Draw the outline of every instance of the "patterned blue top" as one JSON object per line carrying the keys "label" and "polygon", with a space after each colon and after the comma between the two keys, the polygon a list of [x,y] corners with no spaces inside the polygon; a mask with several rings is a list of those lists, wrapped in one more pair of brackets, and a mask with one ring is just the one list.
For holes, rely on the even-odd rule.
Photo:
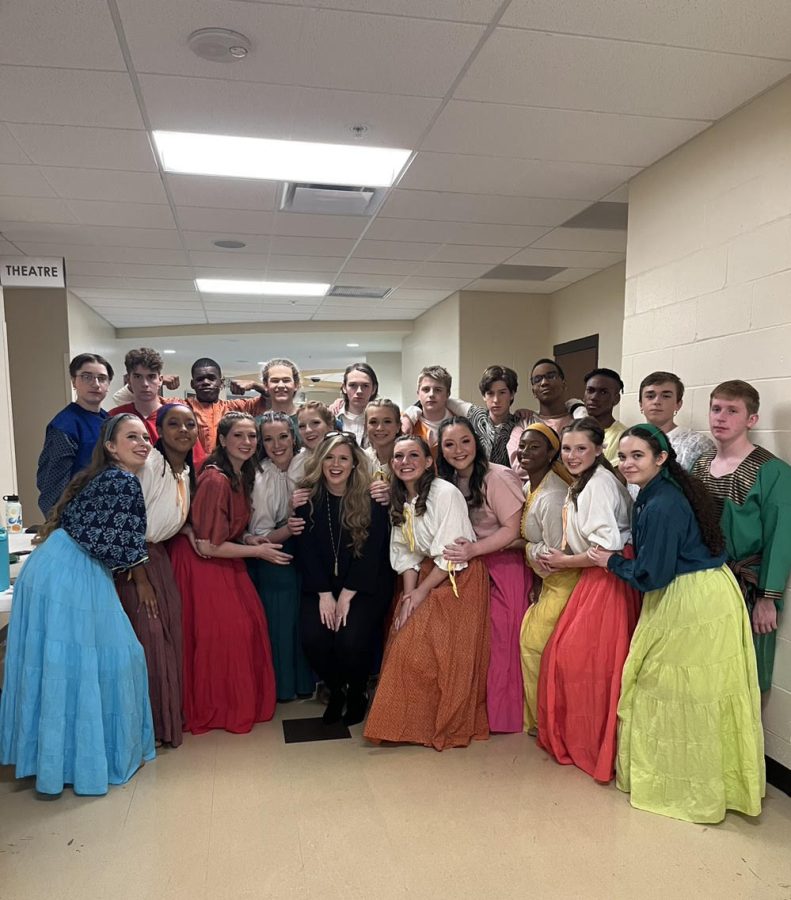
{"label": "patterned blue top", "polygon": [[73,402],[58,413],[47,426],[44,444],[38,463],[37,486],[40,493],[38,504],[45,518],[58,501],[72,477],[88,465],[99,436],[102,424],[108,415],[104,410],[94,412],[85,409]]}
{"label": "patterned blue top", "polygon": [[67,504],[62,514],[60,525],[86,552],[113,571],[129,569],[147,560],[146,535],[146,514],[141,484],[135,475],[115,467],[110,467],[92,479],[82,491]]}

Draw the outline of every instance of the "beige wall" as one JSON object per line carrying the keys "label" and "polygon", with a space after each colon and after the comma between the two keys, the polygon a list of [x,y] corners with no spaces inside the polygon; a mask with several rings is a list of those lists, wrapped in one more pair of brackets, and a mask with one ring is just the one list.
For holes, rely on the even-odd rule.
{"label": "beige wall", "polygon": [[625,264],[619,263],[553,294],[546,298],[549,315],[549,329],[548,352],[539,355],[552,356],[552,346],[594,334],[599,334],[599,366],[620,370],[622,358],[622,347],[625,281]]}
{"label": "beige wall", "polygon": [[512,367],[520,376],[520,386],[513,408],[525,407],[532,408],[535,403],[529,384],[529,367],[535,359],[551,354],[548,307],[551,302],[548,296],[507,292],[461,292],[460,297],[460,363],[458,384],[454,384],[454,392],[467,401],[479,403],[481,398],[478,386],[482,372],[493,363]]}
{"label": "beige wall", "polygon": [[[754,436],[758,443],[791,460],[791,174],[791,80],[766,93],[638,176],[631,184],[626,278],[623,377],[633,391],[639,375],[661,367],[677,372],[689,389],[684,420],[703,430],[707,427],[708,396],[713,385],[730,377],[750,380],[762,394],[761,420]],[[781,621],[773,687],[763,712],[768,754],[787,766],[791,766],[791,603]],[[636,414],[635,395],[628,398]]]}
{"label": "beige wall", "polygon": [[448,369],[454,378],[453,387],[454,391],[458,390],[458,379],[460,355],[460,303],[459,294],[455,294],[432,308],[415,320],[412,333],[403,339],[402,352],[402,398],[404,405],[408,405],[415,397],[418,372],[425,366],[438,364]]}
{"label": "beige wall", "polygon": [[3,290],[0,286],[0,497],[5,494],[17,492],[17,482],[13,435],[13,421],[10,390],[10,382],[7,341],[3,295]]}
{"label": "beige wall", "polygon": [[37,506],[36,472],[38,457],[43,444],[46,425],[55,413],[71,401],[71,389],[67,372],[69,357],[68,323],[66,293],[63,289],[6,288],[4,292],[5,312],[8,340],[11,398],[12,404],[18,491],[23,507],[24,520],[28,523],[39,522],[42,518]]}
{"label": "beige wall", "polygon": [[[394,401],[400,406],[402,405],[402,354],[397,352],[377,352],[366,354],[365,360],[375,370],[379,384],[379,396],[388,398]],[[411,402],[413,394],[409,393],[409,401]]]}
{"label": "beige wall", "polygon": [[108,360],[114,369],[114,378],[110,390],[116,390],[122,384],[124,351],[116,340],[115,328],[74,294],[67,292],[67,307],[69,338],[69,353],[70,359],[81,353],[96,353]]}

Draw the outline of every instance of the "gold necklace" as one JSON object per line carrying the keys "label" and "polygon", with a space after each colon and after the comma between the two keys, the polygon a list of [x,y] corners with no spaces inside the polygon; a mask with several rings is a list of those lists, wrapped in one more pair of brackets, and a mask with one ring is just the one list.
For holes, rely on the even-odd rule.
{"label": "gold necklace", "polygon": [[334,576],[338,577],[338,554],[340,549],[340,545],[342,532],[342,510],[343,498],[340,499],[339,512],[339,530],[338,539],[336,544],[333,531],[329,495],[329,491],[326,495],[328,523],[330,535],[331,546],[334,558]]}

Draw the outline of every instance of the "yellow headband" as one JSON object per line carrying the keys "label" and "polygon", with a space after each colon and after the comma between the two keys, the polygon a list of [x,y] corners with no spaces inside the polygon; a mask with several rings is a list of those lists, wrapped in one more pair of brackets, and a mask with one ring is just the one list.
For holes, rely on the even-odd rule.
{"label": "yellow headband", "polygon": [[555,452],[558,452],[560,448],[560,439],[556,432],[549,426],[543,423],[537,422],[529,425],[525,429],[525,431],[536,431],[542,434],[548,441]]}

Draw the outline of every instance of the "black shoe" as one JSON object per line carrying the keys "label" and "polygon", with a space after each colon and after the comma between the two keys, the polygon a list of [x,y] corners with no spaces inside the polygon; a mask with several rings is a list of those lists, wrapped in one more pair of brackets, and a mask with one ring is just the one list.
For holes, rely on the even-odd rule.
{"label": "black shoe", "polygon": [[368,695],[364,692],[350,692],[347,699],[347,708],[346,712],[343,716],[343,721],[345,725],[350,726],[358,724],[364,720],[367,711],[368,703]]}
{"label": "black shoe", "polygon": [[346,703],[346,695],[342,688],[338,688],[331,691],[327,707],[322,717],[323,723],[328,725],[337,723],[343,718],[343,710]]}

